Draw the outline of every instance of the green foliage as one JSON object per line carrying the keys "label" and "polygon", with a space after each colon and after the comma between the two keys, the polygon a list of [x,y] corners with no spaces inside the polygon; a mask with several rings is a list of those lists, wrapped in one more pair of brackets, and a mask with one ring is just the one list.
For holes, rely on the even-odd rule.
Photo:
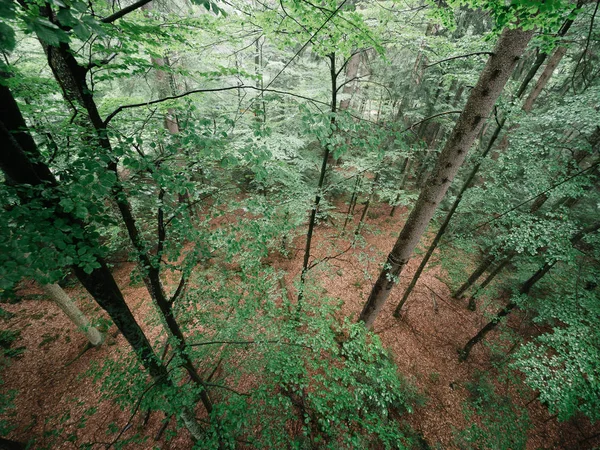
{"label": "green foliage", "polygon": [[490,380],[485,376],[480,375],[475,381],[467,383],[465,387],[470,392],[470,398],[465,402],[464,409],[465,419],[472,424],[456,434],[457,444],[462,447],[496,450],[508,450],[525,449],[527,442],[527,432],[530,426],[529,418],[526,412],[513,404],[510,397],[497,393],[496,389]]}
{"label": "green foliage", "polygon": [[559,420],[566,420],[581,412],[594,421],[600,420],[600,396],[598,380],[600,376],[600,335],[598,331],[599,303],[598,292],[579,290],[576,294],[572,293],[552,299],[548,299],[539,305],[539,314],[535,320],[539,322],[549,322],[555,324],[552,330],[539,336],[518,351],[513,367],[525,374],[527,384],[540,393],[540,401],[548,406],[551,413],[558,414]]}

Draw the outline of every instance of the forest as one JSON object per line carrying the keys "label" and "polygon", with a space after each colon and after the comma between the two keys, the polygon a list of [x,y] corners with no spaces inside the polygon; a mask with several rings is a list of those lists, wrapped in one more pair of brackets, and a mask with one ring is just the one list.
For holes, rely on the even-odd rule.
{"label": "forest", "polygon": [[600,0],[0,0],[0,449],[579,449],[600,447]]}

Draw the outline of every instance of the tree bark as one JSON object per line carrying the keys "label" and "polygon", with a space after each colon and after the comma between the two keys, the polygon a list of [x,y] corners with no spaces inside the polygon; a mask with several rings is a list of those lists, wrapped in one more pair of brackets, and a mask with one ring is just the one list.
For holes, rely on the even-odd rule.
{"label": "tree bark", "polygon": [[524,31],[520,29],[506,30],[502,32],[493,54],[489,59],[474,89],[472,90],[466,105],[451,134],[426,185],[423,190],[383,268],[360,315],[359,320],[364,322],[367,328],[371,328],[375,319],[381,310],[399,276],[428,225],[434,213],[463,162],[469,149],[491,111],[496,100],[501,93],[516,63],[521,56],[532,36],[534,31]]}
{"label": "tree bark", "polygon": [[100,345],[103,341],[104,337],[97,328],[91,325],[87,318],[72,300],[66,292],[57,284],[53,283],[54,284],[41,284],[42,288],[46,293],[59,307],[65,314],[77,327],[81,332],[85,334],[91,345],[96,346]]}
{"label": "tree bark", "polygon": [[536,84],[525,101],[522,108],[526,112],[530,112],[534,103],[541,92],[545,87],[552,76],[555,70],[566,53],[568,49],[565,47],[557,47],[550,58],[544,70],[538,79]]}

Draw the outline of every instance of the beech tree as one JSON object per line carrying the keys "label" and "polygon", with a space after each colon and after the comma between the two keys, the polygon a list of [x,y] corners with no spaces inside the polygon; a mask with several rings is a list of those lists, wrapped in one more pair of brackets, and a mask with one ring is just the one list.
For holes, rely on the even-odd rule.
{"label": "beech tree", "polygon": [[367,327],[371,328],[402,271],[444,196],[495,103],[518,60],[521,56],[534,33],[517,28],[512,30],[506,29],[502,33],[492,55],[489,60],[469,98],[440,156],[432,173],[428,179],[394,247],[388,256],[383,268],[360,315],[359,320],[364,322]]}

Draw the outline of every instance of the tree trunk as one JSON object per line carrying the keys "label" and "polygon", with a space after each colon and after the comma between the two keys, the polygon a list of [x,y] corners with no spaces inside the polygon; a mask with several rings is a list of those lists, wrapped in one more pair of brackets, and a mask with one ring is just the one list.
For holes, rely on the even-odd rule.
{"label": "tree trunk", "polygon": [[446,144],[430,177],[406,223],[375,284],[359,318],[370,329],[412,253],[466,156],[469,149],[491,111],[496,100],[501,93],[515,65],[533,35],[533,31],[524,31],[520,29],[503,30],[493,54],[489,59],[458,120]]}
{"label": "tree trunk", "polygon": [[346,233],[345,232],[346,227],[352,216],[352,214],[356,200],[357,196],[357,193],[360,181],[360,178],[357,174],[351,197],[349,203],[349,207],[346,216],[342,231],[342,234]]}
{"label": "tree trunk", "polygon": [[[303,295],[306,278],[309,268],[309,264],[312,238],[316,221],[316,216],[321,199],[325,178],[329,156],[331,152],[329,144],[326,144],[324,150],[321,169],[317,188],[317,192],[311,210],[307,235],[299,288],[298,299],[298,309],[300,309]],[[330,63],[330,72],[332,93],[331,96],[331,109],[332,115],[330,123],[332,128],[331,132],[334,133],[335,119],[335,115],[337,107],[337,78],[335,62],[335,54],[329,55]]]}
{"label": "tree trunk", "polygon": [[91,345],[96,346],[100,345],[103,341],[104,337],[100,331],[91,325],[87,318],[72,300],[66,292],[57,284],[53,283],[54,284],[41,284],[42,288],[46,293],[59,307],[76,326],[79,330],[85,334]]}
{"label": "tree trunk", "polygon": [[27,447],[26,443],[11,440],[6,438],[0,437],[0,450],[25,450]]}
{"label": "tree trunk", "polygon": [[[459,361],[466,361],[474,345],[483,340],[487,334],[495,328],[503,318],[507,316],[518,306],[515,302],[511,301],[487,324],[470,340],[467,343],[463,349],[459,351]],[[558,260],[551,261],[553,262],[548,262],[526,281],[523,284],[519,290],[519,295],[528,295],[534,285],[555,265]],[[600,229],[600,223],[596,223],[576,233],[571,239],[571,244],[575,245],[586,235]]]}
{"label": "tree trunk", "polygon": [[493,280],[512,260],[516,254],[514,251],[505,258],[505,259],[501,261],[481,284],[476,290],[470,298],[468,305],[468,309],[474,311],[476,308],[476,300],[478,297],[480,292],[482,292]]}
{"label": "tree trunk", "polygon": [[522,109],[526,112],[530,112],[534,103],[541,92],[545,87],[552,76],[555,70],[567,51],[567,47],[557,47],[554,51],[540,77],[524,103]]}
{"label": "tree trunk", "polygon": [[487,255],[478,267],[474,270],[465,283],[459,287],[459,289],[451,296],[456,299],[461,298],[464,293],[476,282],[479,278],[493,263],[496,259],[494,255]]}
{"label": "tree trunk", "polygon": [[355,238],[359,235],[366,220],[367,215],[372,201],[375,194],[375,190],[378,183],[379,178],[380,174],[379,175],[379,171],[375,176],[371,186],[370,192],[361,215],[360,219],[354,234]]}

